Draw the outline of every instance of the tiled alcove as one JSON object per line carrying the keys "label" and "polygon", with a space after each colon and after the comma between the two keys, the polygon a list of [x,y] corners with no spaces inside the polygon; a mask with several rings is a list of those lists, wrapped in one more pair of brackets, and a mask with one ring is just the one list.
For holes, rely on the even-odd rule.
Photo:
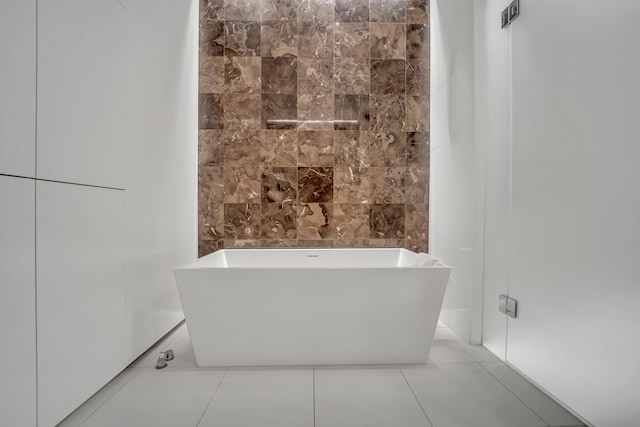
{"label": "tiled alcove", "polygon": [[199,171],[199,252],[201,256],[224,247],[399,247],[427,251],[428,233],[429,142],[429,0],[200,0]]}

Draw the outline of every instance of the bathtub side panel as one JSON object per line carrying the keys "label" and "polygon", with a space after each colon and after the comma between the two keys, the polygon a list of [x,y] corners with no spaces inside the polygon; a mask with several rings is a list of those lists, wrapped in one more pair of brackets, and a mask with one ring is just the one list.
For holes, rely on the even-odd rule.
{"label": "bathtub side panel", "polygon": [[447,269],[224,269],[185,269],[176,271],[176,278],[197,361],[200,366],[347,364],[408,363],[426,363],[441,306],[448,275]]}

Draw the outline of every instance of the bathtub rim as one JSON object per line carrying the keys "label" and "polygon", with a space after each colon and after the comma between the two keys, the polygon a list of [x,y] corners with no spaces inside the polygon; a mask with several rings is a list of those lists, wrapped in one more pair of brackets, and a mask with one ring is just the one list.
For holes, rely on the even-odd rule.
{"label": "bathtub rim", "polygon": [[220,256],[224,257],[225,253],[240,252],[247,252],[245,253],[276,251],[287,252],[333,252],[337,251],[352,252],[377,252],[384,251],[397,252],[399,258],[402,253],[410,254],[416,257],[422,254],[433,257],[430,253],[422,252],[414,252],[404,248],[372,248],[368,247],[360,248],[298,248],[284,247],[282,248],[228,248],[220,249],[211,253],[176,267],[172,270],[194,270],[217,269],[240,270],[248,269],[252,270],[263,269],[283,270],[294,269],[305,269],[309,270],[318,269],[370,269],[374,270],[393,269],[425,269],[438,268],[451,269],[451,267],[441,262],[438,258],[434,258],[437,262],[431,265],[400,265],[378,266],[373,265],[361,266],[338,265],[324,266],[297,266],[293,265],[281,266],[259,266],[243,265],[239,266],[217,265],[198,265],[207,263],[209,257]]}

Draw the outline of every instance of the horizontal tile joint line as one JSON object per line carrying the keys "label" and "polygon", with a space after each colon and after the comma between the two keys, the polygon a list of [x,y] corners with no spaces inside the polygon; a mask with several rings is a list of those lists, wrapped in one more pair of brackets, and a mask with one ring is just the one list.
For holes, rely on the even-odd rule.
{"label": "horizontal tile joint line", "polygon": [[48,182],[65,184],[72,185],[87,187],[106,189],[120,191],[125,191],[124,188],[113,187],[103,186],[88,184],[76,183],[64,181],[46,179],[17,175],[0,173],[0,176],[3,176],[17,178],[28,179],[36,181]]}

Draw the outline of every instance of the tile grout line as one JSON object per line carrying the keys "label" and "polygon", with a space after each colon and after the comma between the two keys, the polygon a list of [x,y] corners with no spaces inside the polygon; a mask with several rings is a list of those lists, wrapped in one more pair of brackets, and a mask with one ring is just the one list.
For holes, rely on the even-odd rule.
{"label": "tile grout line", "polygon": [[313,387],[312,391],[313,399],[313,427],[316,427],[316,395],[315,376],[315,372],[316,368],[314,365],[312,368],[312,383]]}
{"label": "tile grout line", "polygon": [[[127,370],[131,370],[137,372],[132,375],[130,379],[125,382],[119,387],[102,403],[93,411],[82,420],[77,426],[80,427],[83,425],[108,402],[130,382],[139,374],[144,371],[144,366],[137,367],[133,367],[129,365],[122,371],[117,376],[121,375]],[[114,378],[110,382],[116,379]],[[103,388],[107,386],[105,385]]]}
{"label": "tile grout line", "polygon": [[415,392],[408,381],[405,375],[400,366],[401,365],[396,365],[397,370],[398,369],[410,390],[415,399],[422,411],[428,422],[431,427],[434,427],[434,425],[430,420],[422,404],[417,397],[416,393]]}
{"label": "tile grout line", "polygon": [[[526,403],[508,387],[502,382],[485,367],[482,363],[478,362],[478,365],[485,371],[496,381],[503,387],[519,401],[537,417],[545,423],[545,427],[550,427],[550,424],[544,419]],[[509,366],[505,364],[504,366]]]}
{"label": "tile grout line", "polygon": [[[142,368],[124,368],[127,369],[132,369],[138,372],[132,375],[130,379],[125,382],[119,387],[102,403],[93,411],[78,424],[78,427],[80,427],[83,425],[107,403],[142,371]],[[123,374],[121,372],[119,375]]]}
{"label": "tile grout line", "polygon": [[223,376],[220,380],[209,401],[198,421],[195,427],[198,427],[200,424],[212,402],[214,398],[222,384],[226,376],[230,369],[231,368],[226,368],[225,372]]}

